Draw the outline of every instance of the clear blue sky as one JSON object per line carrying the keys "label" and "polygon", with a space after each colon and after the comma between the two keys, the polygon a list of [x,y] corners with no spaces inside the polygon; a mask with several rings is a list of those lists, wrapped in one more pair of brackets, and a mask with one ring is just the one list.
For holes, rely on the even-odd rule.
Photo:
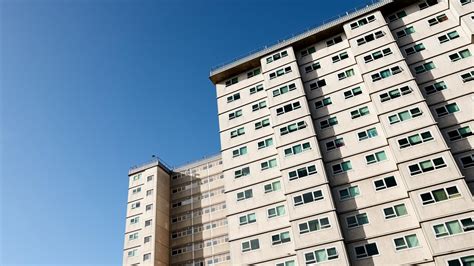
{"label": "clear blue sky", "polygon": [[254,0],[174,1],[57,0],[53,1],[0,0],[0,150],[0,208],[0,264],[117,265],[121,264],[127,192],[127,173],[129,166],[143,162],[156,154],[173,166],[220,151],[215,93],[208,76],[210,67],[304,29],[366,2],[359,0],[329,1],[258,1]]}

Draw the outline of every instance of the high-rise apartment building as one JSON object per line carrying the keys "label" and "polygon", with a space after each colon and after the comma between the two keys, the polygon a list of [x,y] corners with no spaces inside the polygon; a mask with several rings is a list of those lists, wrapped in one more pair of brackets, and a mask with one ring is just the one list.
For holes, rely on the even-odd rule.
{"label": "high-rise apartment building", "polygon": [[[124,255],[124,265],[147,264],[145,257],[156,263],[180,265],[249,264],[285,266],[314,264],[359,265],[391,264],[454,265],[474,265],[474,136],[474,85],[474,4],[469,0],[435,0],[419,1],[388,0],[380,1],[301,34],[213,70],[210,77],[216,87],[221,145],[221,155],[176,169],[170,169],[157,162],[131,170]],[[160,194],[147,200],[145,179],[134,184],[137,173],[144,177],[156,172],[156,182],[148,184]],[[128,221],[139,216],[139,226],[133,228]],[[146,204],[157,205],[148,216]],[[147,217],[153,217],[150,230],[146,228]],[[138,196],[132,196],[139,184],[143,187]],[[146,238],[150,233],[154,239],[147,247]],[[133,243],[137,231],[138,242]]]}

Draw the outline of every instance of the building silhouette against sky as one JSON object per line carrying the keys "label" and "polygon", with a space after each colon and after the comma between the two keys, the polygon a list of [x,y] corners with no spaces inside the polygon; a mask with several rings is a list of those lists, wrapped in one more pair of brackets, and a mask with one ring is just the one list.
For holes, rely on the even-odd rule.
{"label": "building silhouette against sky", "polygon": [[221,154],[177,168],[168,167],[159,159],[130,170],[126,225],[123,256],[123,265],[177,265],[252,264],[285,266],[310,264],[365,265],[390,264],[451,265],[474,265],[474,201],[474,159],[472,130],[474,126],[474,56],[474,4],[469,0],[380,1],[345,16],[212,70],[209,77],[216,87],[221,145]]}

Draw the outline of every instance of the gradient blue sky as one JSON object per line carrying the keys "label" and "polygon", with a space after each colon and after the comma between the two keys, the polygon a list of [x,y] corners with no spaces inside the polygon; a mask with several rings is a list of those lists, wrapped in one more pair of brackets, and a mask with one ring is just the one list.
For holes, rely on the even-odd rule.
{"label": "gradient blue sky", "polygon": [[174,166],[218,152],[220,148],[215,93],[208,76],[210,67],[304,29],[366,2],[359,0],[329,1],[284,1],[216,0],[212,1],[72,0],[57,1],[0,0],[0,174],[0,264],[121,265],[127,192],[127,173],[129,166],[146,161],[155,153]]}

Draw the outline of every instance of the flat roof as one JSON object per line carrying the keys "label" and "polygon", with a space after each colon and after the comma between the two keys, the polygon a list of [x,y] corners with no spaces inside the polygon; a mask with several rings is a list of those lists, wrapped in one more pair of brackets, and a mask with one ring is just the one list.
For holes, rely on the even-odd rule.
{"label": "flat roof", "polygon": [[209,79],[215,84],[239,74],[247,70],[260,66],[260,58],[288,46],[292,46],[296,49],[301,49],[321,40],[331,37],[336,30],[342,30],[343,24],[355,18],[372,11],[384,8],[395,8],[394,4],[409,3],[413,2],[410,0],[373,0],[368,5],[350,10],[344,14],[331,19],[325,20],[318,25],[302,32],[293,34],[293,36],[280,41],[280,40],[273,44],[262,47],[247,54],[234,59],[226,63],[216,66],[211,69]]}

